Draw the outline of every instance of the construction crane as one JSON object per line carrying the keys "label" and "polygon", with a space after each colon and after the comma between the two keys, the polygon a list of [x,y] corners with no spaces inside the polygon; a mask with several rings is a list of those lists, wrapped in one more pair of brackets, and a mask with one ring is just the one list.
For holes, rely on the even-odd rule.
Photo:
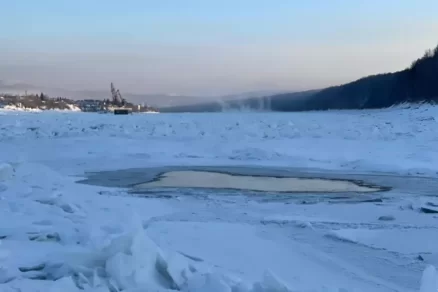
{"label": "construction crane", "polygon": [[122,97],[120,92],[119,90],[115,88],[113,83],[111,83],[111,87],[112,103],[114,105],[120,106],[124,106],[126,104],[126,100]]}

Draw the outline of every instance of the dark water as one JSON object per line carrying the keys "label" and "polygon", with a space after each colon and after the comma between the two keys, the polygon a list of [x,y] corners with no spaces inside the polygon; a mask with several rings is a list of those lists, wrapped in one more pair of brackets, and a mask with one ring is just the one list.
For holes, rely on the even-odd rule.
{"label": "dark water", "polygon": [[[284,200],[286,195],[290,200],[293,194],[294,199],[309,201],[323,199],[334,203],[341,201],[378,203],[384,200],[389,200],[396,197],[417,195],[428,196],[438,196],[438,179],[421,177],[373,174],[353,174],[337,172],[312,170],[287,168],[257,167],[201,166],[168,166],[164,167],[125,169],[114,171],[106,171],[86,174],[86,179],[79,181],[79,183],[108,187],[123,188],[133,195],[148,197],[160,197],[189,196],[193,197],[243,195],[269,200]],[[288,177],[301,178],[318,178],[322,179],[350,181],[362,186],[378,187],[380,191],[372,193],[360,193],[359,197],[357,193],[312,193],[304,192],[287,193],[265,192],[245,190],[219,189],[164,188],[148,189],[132,189],[136,185],[157,180],[162,174],[172,171],[183,171],[185,170],[206,171],[245,176],[266,176],[282,178]]]}

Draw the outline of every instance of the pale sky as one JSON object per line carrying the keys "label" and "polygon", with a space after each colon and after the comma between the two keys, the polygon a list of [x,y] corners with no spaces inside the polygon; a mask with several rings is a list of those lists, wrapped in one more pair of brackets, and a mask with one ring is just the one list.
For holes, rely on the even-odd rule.
{"label": "pale sky", "polygon": [[189,95],[215,95],[262,90],[294,90],[312,89],[348,82],[366,75],[403,69],[427,50],[438,45],[438,0],[312,0],[304,1],[282,0],[142,0],[15,0],[0,2],[0,80],[11,80],[51,87],[81,90],[106,90],[112,80],[123,92],[142,93],[169,93]]}

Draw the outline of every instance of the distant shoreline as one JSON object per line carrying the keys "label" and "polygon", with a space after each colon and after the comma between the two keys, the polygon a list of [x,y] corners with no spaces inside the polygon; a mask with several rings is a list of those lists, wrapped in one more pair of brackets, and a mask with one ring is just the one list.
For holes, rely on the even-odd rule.
{"label": "distant shoreline", "polygon": [[97,100],[93,99],[73,100],[67,98],[61,97],[52,98],[42,93],[40,95],[36,94],[23,96],[17,95],[0,94],[0,110],[5,111],[39,112],[50,110],[55,111],[78,112],[112,113],[115,108],[123,108],[128,110],[133,113],[137,113],[146,112],[144,113],[154,112],[158,113],[159,111],[154,108],[148,106],[136,105],[125,100],[120,104],[112,102],[109,100]]}

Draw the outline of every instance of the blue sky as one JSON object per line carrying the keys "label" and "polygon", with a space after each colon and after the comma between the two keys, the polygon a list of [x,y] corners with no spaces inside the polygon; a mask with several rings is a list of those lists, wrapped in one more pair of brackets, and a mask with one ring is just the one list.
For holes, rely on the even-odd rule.
{"label": "blue sky", "polygon": [[[0,71],[0,79],[19,78],[23,81],[49,84],[59,76],[64,76],[56,82],[65,87],[100,88],[109,78],[115,78],[134,91],[177,92],[188,94],[218,94],[236,91],[275,89],[296,89],[315,88],[347,81],[368,74],[401,69],[426,49],[438,43],[438,20],[436,16],[438,1],[380,0],[311,0],[307,1],[279,0],[157,0],[153,1],[79,0],[15,0],[0,2],[0,27],[5,28],[0,30],[0,52],[7,67]],[[46,72],[47,80],[29,73],[29,66]],[[100,73],[98,78],[92,79],[96,69]],[[65,82],[67,76],[71,81]]]}
{"label": "blue sky", "polygon": [[[354,0],[350,1],[338,0],[289,1],[285,0],[203,0],[157,0],[153,1],[129,0],[125,1],[113,0],[79,0],[75,1],[61,0],[16,0],[2,2],[1,7],[3,11],[0,24],[9,29],[1,33],[8,37],[13,38],[90,37],[105,40],[114,36],[148,42],[196,42],[257,41],[300,41],[311,42],[336,36],[338,41],[376,41],[383,35],[377,28],[396,30],[399,25],[436,22],[436,11],[438,11],[438,1],[430,0],[417,1],[407,0]],[[372,35],[362,36],[357,33],[369,30],[376,29]]]}

